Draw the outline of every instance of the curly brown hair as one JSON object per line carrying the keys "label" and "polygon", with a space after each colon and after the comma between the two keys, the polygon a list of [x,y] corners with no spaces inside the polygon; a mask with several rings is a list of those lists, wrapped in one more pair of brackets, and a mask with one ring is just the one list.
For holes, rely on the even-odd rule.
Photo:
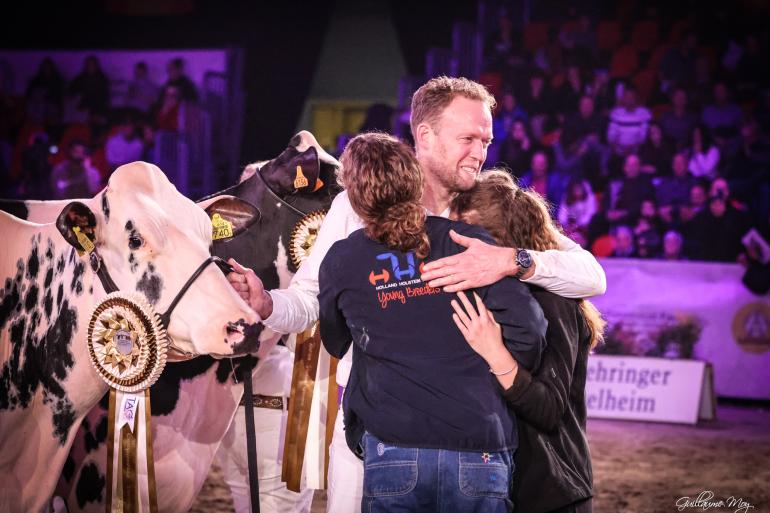
{"label": "curly brown hair", "polygon": [[416,137],[415,130],[419,124],[426,122],[437,129],[437,123],[442,113],[456,96],[462,96],[469,99],[481,101],[487,105],[492,113],[496,106],[496,101],[493,95],[481,84],[463,77],[455,77],[439,76],[428,81],[417,90],[412,97],[411,106],[410,125],[413,137]]}
{"label": "curly brown hair", "polygon": [[[481,174],[479,181],[473,189],[458,194],[449,205],[452,212],[466,222],[484,227],[500,245],[513,248],[526,248],[538,251],[557,250],[560,231],[551,218],[547,201],[539,194],[533,190],[520,188],[506,170],[492,169]],[[595,347],[602,339],[606,323],[598,310],[590,301],[582,300],[579,305],[591,332],[591,348]]]}
{"label": "curly brown hair", "polygon": [[410,147],[395,137],[382,133],[366,133],[357,136],[348,143],[340,158],[342,165],[337,176],[339,182],[347,191],[351,205],[363,222],[366,235],[371,239],[403,252],[412,251],[420,258],[425,258],[431,249],[425,229],[426,213],[420,202],[423,188],[423,176],[415,156]]}

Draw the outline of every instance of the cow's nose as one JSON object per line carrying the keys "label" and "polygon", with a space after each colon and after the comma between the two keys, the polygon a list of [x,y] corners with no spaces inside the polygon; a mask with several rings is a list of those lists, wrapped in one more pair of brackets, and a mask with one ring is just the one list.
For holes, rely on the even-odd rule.
{"label": "cow's nose", "polygon": [[248,323],[243,320],[232,323],[228,323],[226,327],[226,335],[225,340],[232,350],[233,354],[240,355],[257,352],[260,346],[259,336],[262,331],[263,327],[261,323]]}

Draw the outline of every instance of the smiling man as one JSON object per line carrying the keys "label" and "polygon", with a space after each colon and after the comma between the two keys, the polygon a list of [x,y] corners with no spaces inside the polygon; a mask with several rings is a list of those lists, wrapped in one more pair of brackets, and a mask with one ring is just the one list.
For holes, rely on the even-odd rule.
{"label": "smiling man", "polygon": [[[412,99],[411,126],[417,158],[424,172],[425,185],[422,202],[428,213],[448,217],[450,201],[456,193],[473,187],[484,163],[492,137],[492,114],[496,101],[483,85],[465,78],[436,77],[417,89]],[[421,278],[433,287],[442,287],[448,292],[489,285],[506,276],[512,276],[566,297],[589,297],[604,293],[606,280],[603,270],[592,255],[563,235],[559,241],[559,250],[540,252],[494,246],[452,232],[452,239],[468,249],[462,253],[426,264]],[[332,244],[364,226],[351,207],[347,194],[343,191],[335,199],[318,234],[311,254],[298,270],[288,289],[267,291],[253,272],[231,273],[229,277],[233,286],[264,319],[264,324],[277,332],[292,333],[307,329],[319,318],[318,275],[320,265]],[[360,512],[362,492],[363,464],[348,450],[343,429],[342,413],[337,418],[330,453],[327,512]],[[350,350],[338,365],[336,379],[341,388],[346,386],[352,363]]]}

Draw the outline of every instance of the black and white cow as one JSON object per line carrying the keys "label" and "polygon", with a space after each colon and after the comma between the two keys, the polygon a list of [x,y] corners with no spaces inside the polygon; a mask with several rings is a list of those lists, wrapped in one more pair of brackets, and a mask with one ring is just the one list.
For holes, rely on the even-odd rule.
{"label": "black and white cow", "polygon": [[[94,198],[65,204],[55,222],[37,225],[0,212],[0,229],[3,239],[0,248],[0,317],[0,512],[35,512],[43,510],[56,485],[80,422],[105,394],[108,388],[90,364],[86,342],[86,331],[92,310],[106,294],[100,280],[90,271],[88,254],[79,255],[80,247],[72,229],[76,226],[93,242],[119,290],[138,291],[163,313],[188,279],[209,256],[213,226],[202,208],[181,195],[156,166],[135,162],[115,170],[107,187]],[[227,356],[251,353],[258,347],[259,318],[232,289],[216,265],[208,265],[185,294],[171,316],[168,331],[174,348],[185,353]]]}
{"label": "black and white cow", "polygon": [[[200,356],[192,361],[169,364],[151,391],[153,440],[159,511],[170,512],[188,511],[206,479],[218,447],[229,428],[243,393],[243,385],[236,380],[241,360],[216,360]],[[240,236],[214,243],[213,253],[223,257],[233,257],[244,266],[254,269],[268,289],[286,287],[296,269],[288,257],[289,238],[294,227],[301,217],[292,207],[302,212],[311,212],[328,207],[338,190],[334,174],[340,163],[324,151],[309,132],[303,131],[292,138],[286,150],[273,160],[247,165],[242,182],[201,202],[208,203],[224,194],[232,195],[258,206],[262,217]],[[106,446],[106,401],[100,407],[94,408],[83,423],[63,471],[56,493],[65,498],[70,512],[104,512]],[[262,349],[270,348],[280,337],[266,329],[262,333]],[[28,202],[27,213],[32,217],[51,208],[38,202]],[[306,187],[294,187],[298,165],[308,182]]]}

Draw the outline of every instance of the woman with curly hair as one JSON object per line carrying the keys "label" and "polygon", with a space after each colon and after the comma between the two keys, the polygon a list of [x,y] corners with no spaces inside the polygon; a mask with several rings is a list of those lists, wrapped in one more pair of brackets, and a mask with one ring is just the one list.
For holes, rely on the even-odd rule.
{"label": "woman with curly hair", "polygon": [[[455,323],[470,346],[493,368],[513,368],[512,372],[497,376],[503,396],[517,415],[520,445],[515,457],[516,471],[513,475],[513,500],[517,511],[532,513],[590,513],[592,509],[592,469],[586,433],[585,389],[588,354],[601,339],[605,323],[596,308],[587,300],[565,298],[532,285],[531,291],[544,313],[548,323],[546,348],[539,366],[533,371],[522,366],[515,355],[506,350],[500,328],[488,308],[489,303],[474,294],[475,308],[465,293],[458,293],[459,301],[453,301]],[[452,217],[486,228],[499,244],[511,247],[524,247],[545,252],[556,248],[559,232],[550,217],[546,201],[536,192],[518,187],[506,172],[494,170],[484,173],[474,189],[459,194],[451,204]]]}
{"label": "woman with curly hair", "polygon": [[[371,132],[352,139],[341,156],[343,167],[338,177],[364,227],[332,245],[321,265],[319,275],[320,332],[325,347],[333,356],[341,357],[353,342],[353,365],[343,401],[345,432],[349,447],[365,461],[362,510],[370,512],[402,511],[419,512],[510,512],[509,489],[513,472],[512,455],[517,446],[516,422],[499,391],[496,375],[508,375],[513,369],[490,367],[465,341],[451,320],[453,296],[422,281],[422,264],[464,250],[448,236],[450,230],[492,242],[485,230],[427,214],[420,201],[423,190],[422,173],[411,149],[393,136]],[[526,285],[508,277],[492,285],[472,290],[486,302],[502,329],[503,344],[522,368],[535,369],[544,345],[545,321]]]}

